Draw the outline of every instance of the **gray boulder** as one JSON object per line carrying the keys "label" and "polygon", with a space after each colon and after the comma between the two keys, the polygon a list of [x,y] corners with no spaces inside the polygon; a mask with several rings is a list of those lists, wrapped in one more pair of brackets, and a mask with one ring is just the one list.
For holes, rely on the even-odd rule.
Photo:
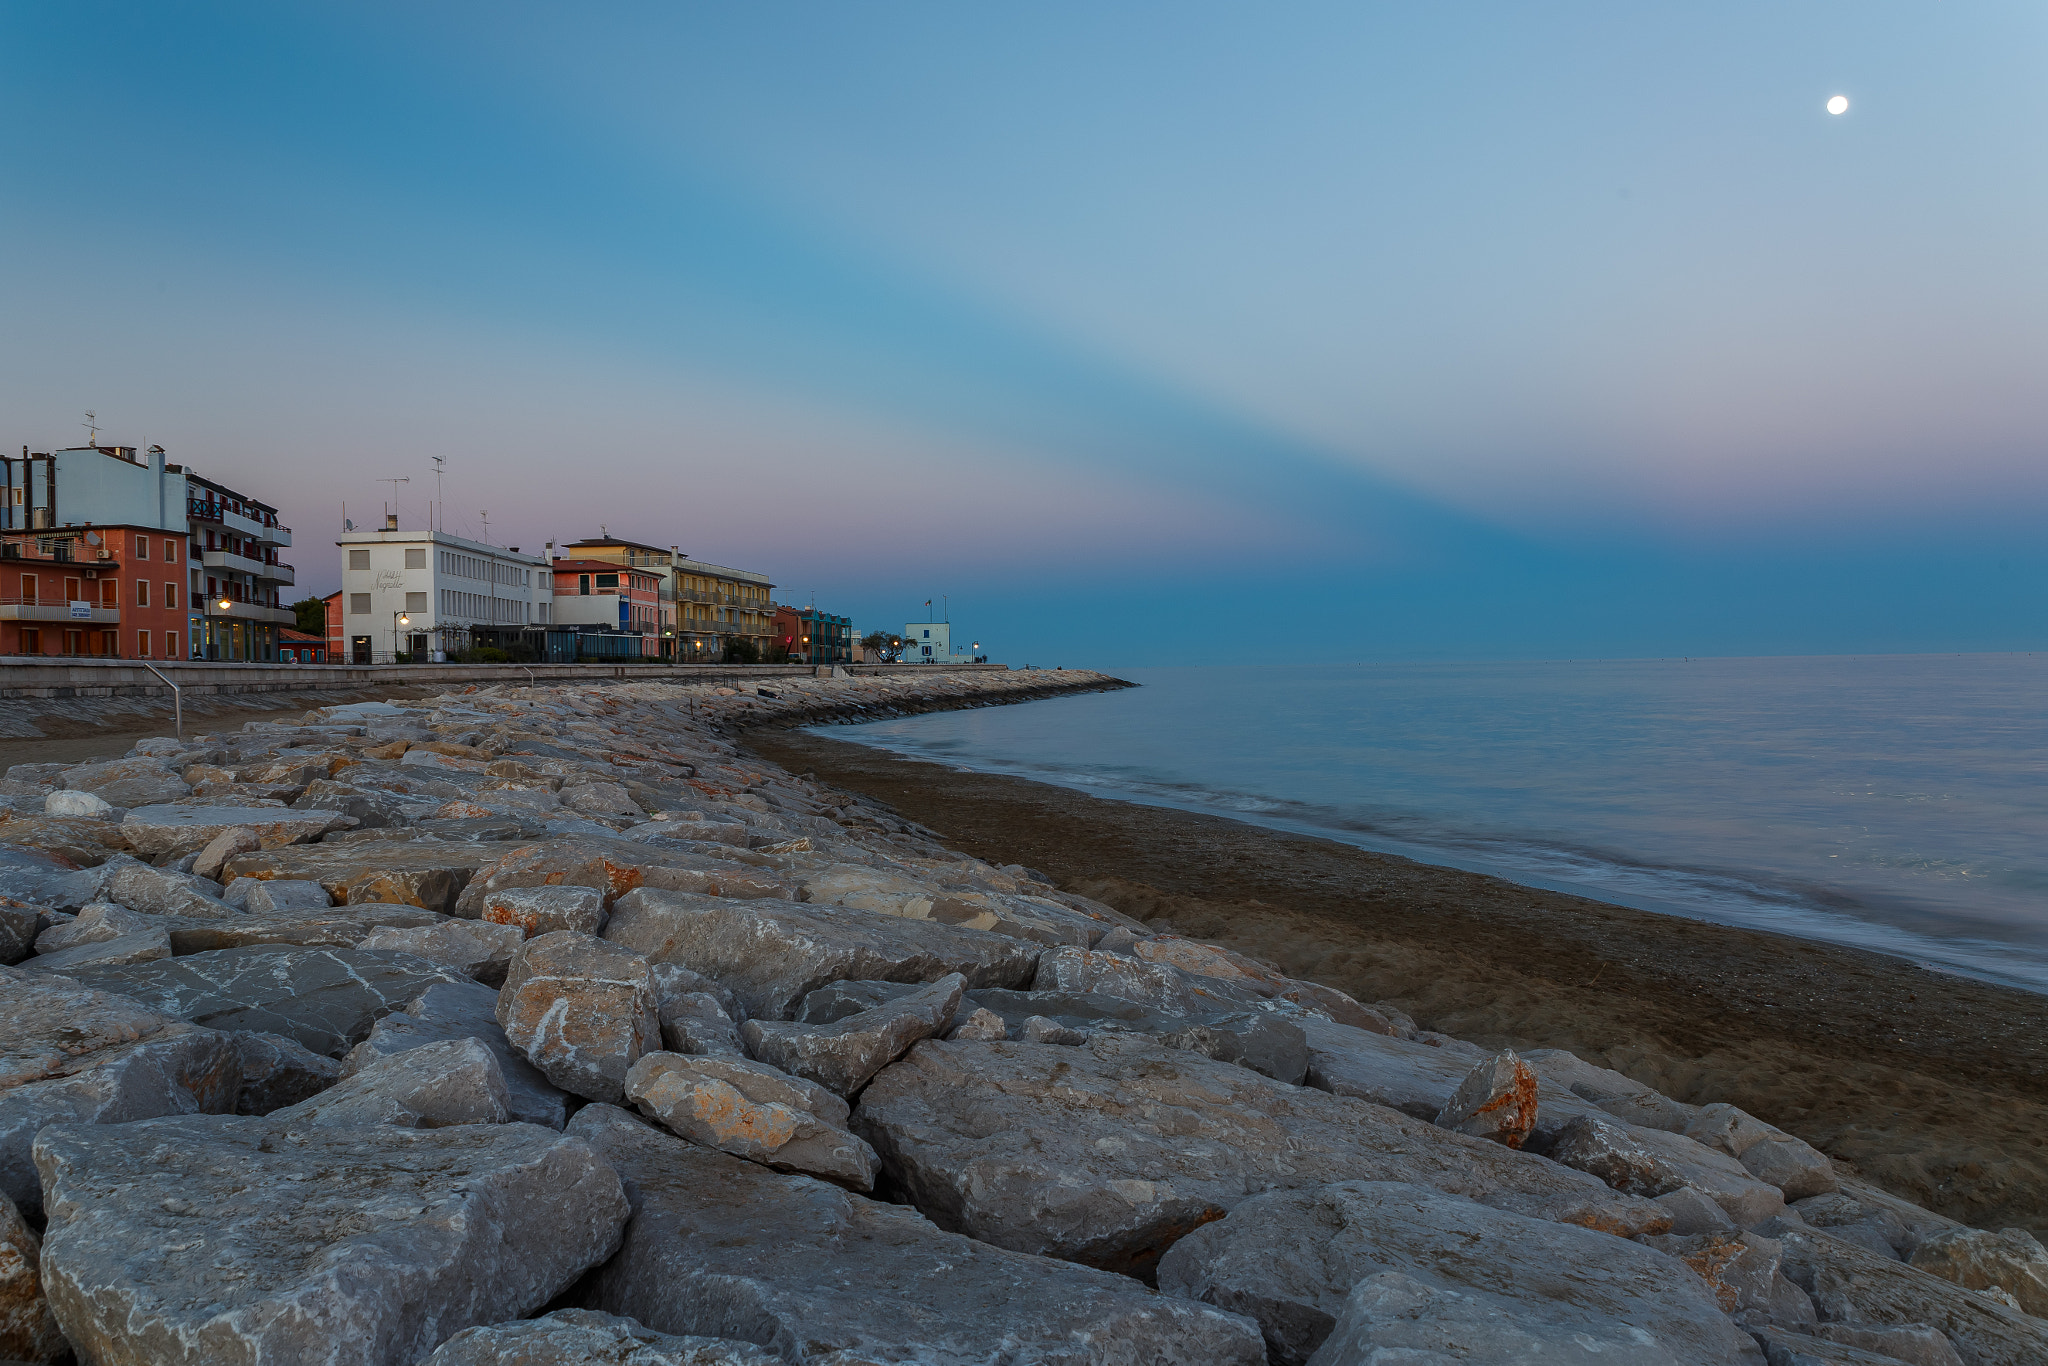
{"label": "gray boulder", "polygon": [[1780,1189],[1788,1201],[1831,1193],[1840,1188],[1830,1160],[1806,1143],[1759,1120],[1731,1104],[1715,1103],[1702,1106],[1680,1132],[1697,1142],[1735,1156],[1752,1175]]}
{"label": "gray boulder", "polygon": [[21,964],[25,970],[48,973],[70,974],[84,968],[140,963],[170,958],[173,952],[170,937],[162,928],[153,927],[115,938],[85,942],[37,956]]}
{"label": "gray boulder", "polygon": [[265,880],[314,881],[338,904],[399,903],[450,914],[474,871],[492,856],[491,845],[453,841],[381,841],[376,843],[299,845],[261,851],[231,858],[222,869],[224,878],[250,877]]}
{"label": "gray boulder", "polygon": [[515,950],[524,942],[524,935],[514,927],[450,917],[428,926],[408,927],[381,927],[362,939],[359,948],[380,949],[409,953],[447,966],[489,986],[502,985]]}
{"label": "gray boulder", "polygon": [[261,1032],[243,1031],[227,1034],[240,1060],[242,1083],[234,1113],[259,1116],[304,1101],[333,1085],[340,1077],[340,1066],[334,1059],[315,1053],[290,1038]]}
{"label": "gray boulder", "polygon": [[136,808],[187,797],[192,791],[179,774],[161,759],[137,757],[71,767],[62,772],[62,785],[67,789],[89,792],[116,807]]}
{"label": "gray boulder", "polygon": [[[1752,1330],[1764,1353],[1766,1366],[1897,1366],[1902,1361],[1915,1360],[1886,1351],[1865,1349],[1851,1341],[1823,1337],[1808,1328],[1795,1329],[1773,1324],[1758,1326]],[[1951,1347],[1948,1360],[1957,1360]]]}
{"label": "gray boulder", "polygon": [[191,870],[197,876],[218,880],[222,867],[229,858],[262,848],[262,837],[254,827],[240,824],[222,831],[213,837],[200,851]]}
{"label": "gray boulder", "polygon": [[880,1162],[870,1147],[847,1130],[848,1109],[844,1101],[823,1087],[789,1075],[767,1064],[741,1059],[694,1057],[656,1051],[641,1058],[628,1073],[624,1092],[640,1111],[682,1137],[773,1168],[835,1179],[863,1191],[871,1190]]}
{"label": "gray boulder", "polygon": [[334,904],[325,888],[318,882],[307,880],[236,878],[222,895],[224,900],[254,914],[269,914],[324,909]]}
{"label": "gray boulder", "polygon": [[117,821],[121,818],[114,806],[102,798],[89,792],[61,789],[47,794],[43,801],[42,810],[45,815],[56,817],[78,817],[97,820]]}
{"label": "gray boulder", "polygon": [[341,1064],[341,1076],[350,1076],[377,1058],[445,1040],[474,1039],[494,1053],[506,1086],[511,1119],[560,1130],[567,1120],[568,1094],[552,1084],[507,1037],[495,1017],[497,993],[474,982],[432,984],[400,1010],[378,1020],[368,1037],[351,1051]]}
{"label": "gray boulder", "polygon": [[1236,1063],[1290,1084],[1300,1084],[1308,1073],[1310,1057],[1303,1023],[1265,1009],[1181,1016],[1116,997],[1093,993],[1046,991],[1016,992],[997,989],[969,993],[967,1005],[993,1011],[1004,1021],[1008,1035],[1021,1038],[1025,1021],[1036,1016],[1081,1036],[1103,1029],[1147,1035],[1164,1046],[1191,1051],[1216,1060]]}
{"label": "gray boulder", "polygon": [[350,907],[289,910],[212,919],[169,916],[155,918],[168,935],[174,956],[233,948],[274,947],[325,947],[356,948],[380,928],[428,926],[448,919],[438,913],[407,905],[369,904]]}
{"label": "gray boulder", "polygon": [[1755,1179],[1734,1159],[1675,1133],[1641,1127],[1594,1115],[1582,1115],[1565,1127],[1546,1153],[1552,1161],[1596,1175],[1616,1190],[1649,1198],[1688,1186],[1718,1203],[1738,1227],[1752,1227],[1784,1211],[1783,1195],[1777,1188]]}
{"label": "gray boulder", "polygon": [[[1306,1084],[1319,1089],[1367,1100],[1434,1122],[1482,1062],[1474,1057],[1421,1042],[1330,1021],[1304,1019],[1297,1022],[1306,1035],[1309,1060]],[[1545,1153],[1568,1122],[1582,1115],[1605,1113],[1552,1080],[1539,1068],[1531,1067],[1536,1074],[1536,1105],[1521,1147]],[[1526,1066],[1535,1055],[1528,1054],[1519,1059]]]}
{"label": "gray boulder", "polygon": [[[327,811],[301,811],[284,807],[205,805],[145,805],[129,811],[122,823],[122,832],[133,850],[147,860],[167,854],[205,853],[225,837],[208,871],[200,872],[201,876],[216,877],[226,860],[259,849],[272,848],[311,840],[348,824],[345,817]],[[241,830],[254,840],[245,847],[228,852],[230,845],[245,843],[233,835]]]}
{"label": "gray boulder", "polygon": [[1356,1283],[1384,1272],[1399,1272],[1436,1291],[1469,1295],[1520,1320],[1547,1319],[1557,1330],[1582,1332],[1624,1360],[1699,1363],[1754,1361],[1755,1349],[1694,1275],[1664,1256],[1609,1234],[1528,1218],[1425,1187],[1399,1183],[1355,1181],[1257,1196],[1236,1206],[1227,1218],[1195,1230],[1175,1243],[1158,1265],[1160,1290],[1247,1315],[1259,1321],[1275,1366],[1302,1366],[1332,1332]]}
{"label": "gray boulder", "polygon": [[1524,1214],[1626,1234],[1663,1231],[1669,1220],[1663,1209],[1528,1154],[1458,1135],[1369,1103],[1278,1083],[1251,1071],[1127,1036],[1096,1034],[1080,1048],[1052,1048],[1026,1043],[925,1042],[868,1084],[852,1126],[875,1147],[895,1188],[940,1225],[1003,1246],[1144,1276],[1172,1242],[1255,1194],[1353,1179],[1408,1181]]}
{"label": "gray boulder", "polygon": [[281,1124],[272,1118],[182,1116],[110,1128],[57,1126],[38,1136],[35,1158],[49,1196],[43,1279],[59,1324],[87,1361],[210,1363],[284,1361],[328,1366],[410,1366],[459,1330],[535,1312],[616,1249],[629,1211],[617,1175],[583,1143],[528,1125],[467,1125],[430,1130]]}
{"label": "gray boulder", "polygon": [[48,1305],[40,1280],[40,1240],[8,1197],[0,1196],[0,1360],[25,1363],[71,1361],[71,1352]]}
{"label": "gray boulder", "polygon": [[149,916],[111,902],[95,902],[85,906],[68,922],[52,925],[34,937],[35,953],[47,956],[85,944],[102,943],[135,934],[146,933],[163,925],[163,918]]}
{"label": "gray boulder", "polygon": [[131,997],[164,1014],[220,1030],[253,1030],[286,1036],[319,1053],[338,1058],[366,1035],[377,1018],[401,1006],[432,982],[466,980],[451,970],[407,954],[356,949],[247,947],[195,953],[155,962],[80,970],[72,976],[82,984]]}
{"label": "gray boulder", "polygon": [[495,889],[484,893],[479,908],[479,920],[513,926],[528,938],[559,930],[571,930],[595,935],[601,932],[607,917],[604,892],[594,887],[572,886],[538,886]]}
{"label": "gray boulder", "polygon": [[[1927,1325],[1888,1326],[1882,1327],[1838,1323],[1805,1325],[1799,1331],[1829,1344],[1874,1355],[1882,1360],[1908,1363],[1912,1366],[1965,1366],[1945,1334]],[[1767,1354],[1772,1349],[1766,1341]]]}
{"label": "gray boulder", "polygon": [[1809,1294],[1821,1321],[1874,1327],[1927,1325],[1942,1331],[1968,1366],[2011,1366],[2048,1361],[2048,1322],[1997,1302],[1982,1294],[1815,1230],[1782,1225],[1772,1235],[1783,1246],[1785,1275]]}
{"label": "gray boulder", "polygon": [[445,1342],[421,1366],[783,1366],[783,1358],[741,1340],[660,1334],[628,1318],[580,1309],[563,1309],[539,1318],[467,1329]]}
{"label": "gray boulder", "polygon": [[229,1112],[234,1108],[241,1080],[237,1056],[227,1036],[186,1024],[129,998],[90,988],[70,979],[0,968],[0,1191],[30,1215],[42,1210],[42,1192],[29,1158],[35,1133],[49,1124],[120,1124],[165,1114]]}
{"label": "gray boulder", "polygon": [[1628,1124],[1680,1133],[1699,1114],[1699,1107],[1678,1102],[1623,1074],[1592,1064],[1565,1050],[1535,1050],[1523,1054],[1524,1061],[1533,1066],[1546,1083],[1567,1089],[1574,1095]]}
{"label": "gray boulder", "polygon": [[915,991],[828,1024],[751,1020],[741,1026],[741,1036],[749,1055],[850,1098],[874,1075],[922,1039],[932,1037],[948,1027],[965,992],[966,978],[953,973]]}
{"label": "gray boulder", "polygon": [[2000,1288],[2011,1294],[2025,1313],[2048,1319],[2048,1252],[2032,1234],[2015,1227],[1996,1232],[1960,1227],[1935,1234],[1919,1242],[1909,1262],[1914,1267],[1973,1290]]}
{"label": "gray boulder", "polygon": [[1009,1026],[1002,1016],[989,1009],[977,1007],[943,1037],[952,1040],[987,1042],[1003,1040],[1009,1038]]}
{"label": "gray boulder", "polygon": [[1250,987],[1219,978],[1195,974],[1170,964],[1070,946],[1049,949],[1041,956],[1032,985],[1032,991],[1097,994],[1115,997],[1172,1015],[1198,1017],[1238,1011],[1266,1003],[1266,998]]}
{"label": "gray boulder", "polygon": [[661,996],[658,1006],[658,1016],[664,1050],[681,1054],[743,1057],[747,1054],[737,1027],[714,993],[700,991]]}
{"label": "gray boulder", "polygon": [[623,1100],[625,1074],[643,1054],[659,1050],[661,1037],[651,970],[645,958],[625,947],[574,931],[555,931],[520,943],[498,998],[495,1015],[509,1039],[554,1085],[589,1100]]}
{"label": "gray boulder", "polygon": [[97,897],[146,914],[212,918],[230,916],[236,912],[219,898],[220,887],[210,880],[141,863],[127,854],[116,854],[97,870],[100,875]]}
{"label": "gray boulder", "polygon": [[305,1101],[272,1112],[272,1120],[295,1127],[305,1125],[358,1126],[380,1123],[427,1130],[457,1125],[506,1123],[511,1117],[507,1087],[495,1055],[477,1039],[466,1038],[432,1043],[373,1058],[347,1078]]}
{"label": "gray boulder", "polygon": [[1158,1295],[1127,1279],[1005,1250],[939,1230],[911,1208],[877,1202],[813,1178],[783,1174],[699,1145],[680,1142],[619,1109],[595,1104],[578,1113],[570,1126],[620,1172],[635,1202],[635,1214],[620,1252],[578,1290],[585,1306],[632,1317],[659,1331],[753,1340],[788,1361],[847,1366],[862,1362],[917,1363],[921,1366],[986,1366],[994,1360],[1093,1366],[1253,1366],[1264,1358],[1256,1325],[1209,1307]]}
{"label": "gray boulder", "polygon": [[40,932],[47,933],[42,927],[44,916],[40,908],[16,902],[0,895],[0,965],[11,965],[29,956]]}
{"label": "gray boulder", "polygon": [[637,951],[652,961],[674,963],[718,981],[734,993],[748,1017],[787,1021],[807,994],[834,981],[846,979],[924,983],[959,972],[971,987],[1023,987],[1035,970],[1040,946],[993,933],[839,907],[802,905],[770,899],[743,900],[641,888],[617,900],[603,937]]}
{"label": "gray boulder", "polygon": [[1734,1230],[1692,1235],[1652,1235],[1638,1241],[1687,1265],[1707,1284],[1723,1311],[1746,1323],[1763,1321],[1802,1326],[1813,1324],[1816,1315],[1806,1294],[1782,1275],[1782,1246],[1777,1241],[1748,1232]]}

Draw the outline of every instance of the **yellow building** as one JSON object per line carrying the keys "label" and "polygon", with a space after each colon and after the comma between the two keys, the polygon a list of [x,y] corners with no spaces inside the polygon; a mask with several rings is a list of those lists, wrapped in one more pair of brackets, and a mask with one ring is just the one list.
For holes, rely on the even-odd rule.
{"label": "yellow building", "polygon": [[674,546],[664,548],[603,536],[578,541],[560,548],[563,555],[666,570],[660,581],[661,634],[665,656],[684,662],[719,662],[734,641],[747,642],[766,659],[773,635],[773,584],[765,575],[691,559]]}

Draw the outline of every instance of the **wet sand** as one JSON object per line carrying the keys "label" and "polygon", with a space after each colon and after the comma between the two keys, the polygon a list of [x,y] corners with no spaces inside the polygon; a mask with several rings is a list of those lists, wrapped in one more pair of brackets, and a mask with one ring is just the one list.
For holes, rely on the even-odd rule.
{"label": "wet sand", "polygon": [[1228,946],[1369,1001],[1391,1000],[1425,1026],[1491,1046],[1565,1048],[1689,1102],[1729,1101],[1804,1138],[1894,1193],[1980,1227],[2021,1226],[2048,1237],[2048,997],[1930,971],[1884,955],[1625,908],[1205,815],[1112,801],[1017,778],[965,773],[798,731],[757,731],[745,742],[765,759],[887,803],[961,851],[998,864],[1020,862],[1153,925]]}

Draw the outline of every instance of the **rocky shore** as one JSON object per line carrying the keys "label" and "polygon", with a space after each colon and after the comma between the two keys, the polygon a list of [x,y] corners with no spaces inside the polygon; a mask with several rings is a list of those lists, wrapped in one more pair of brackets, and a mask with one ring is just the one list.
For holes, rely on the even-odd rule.
{"label": "rocky shore", "polygon": [[1973,1229],[1879,1189],[1783,1129],[1727,1103],[1688,1104],[1564,1049],[1506,1050],[1420,1027],[1404,1010],[1114,909],[1034,869],[950,850],[900,811],[750,756],[739,739],[756,727],[1007,702],[1122,684],[1103,675],[1061,671],[713,686],[487,687],[402,702],[338,705],[89,764],[15,764],[0,785],[0,1286],[0,1360],[147,1363],[984,1364],[1603,1362],[2038,1363],[2048,1358],[2048,1257],[2028,1233]]}

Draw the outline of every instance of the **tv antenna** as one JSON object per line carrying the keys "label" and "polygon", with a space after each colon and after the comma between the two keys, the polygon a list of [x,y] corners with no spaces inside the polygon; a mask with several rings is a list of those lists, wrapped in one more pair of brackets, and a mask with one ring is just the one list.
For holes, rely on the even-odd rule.
{"label": "tv antenna", "polygon": [[486,545],[492,544],[489,537],[488,510],[483,509],[478,513],[483,526],[483,540]]}
{"label": "tv antenna", "polygon": [[377,481],[393,484],[392,497],[386,508],[387,514],[394,512],[397,502],[398,485],[402,483],[409,483],[409,477],[385,477]]}
{"label": "tv antenna", "polygon": [[96,412],[88,409],[84,414],[86,421],[80,425],[85,425],[89,428],[91,446],[97,449],[97,427]]}
{"label": "tv antenna", "polygon": [[434,465],[434,474],[436,481],[436,516],[430,519],[430,530],[437,530],[438,510],[442,501],[442,481],[444,470],[445,458],[437,455],[429,456]]}

